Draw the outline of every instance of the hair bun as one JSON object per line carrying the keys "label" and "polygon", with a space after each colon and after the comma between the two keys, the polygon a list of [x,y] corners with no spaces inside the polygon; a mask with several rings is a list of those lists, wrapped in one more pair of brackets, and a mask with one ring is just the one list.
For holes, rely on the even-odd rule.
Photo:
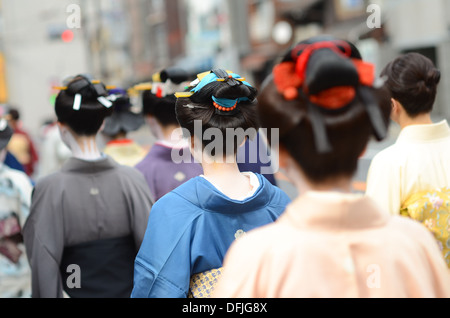
{"label": "hair bun", "polygon": [[420,93],[429,94],[436,90],[436,88],[440,80],[441,75],[439,70],[435,69],[431,69],[433,70],[429,70],[429,71],[423,79],[418,81],[417,84],[417,91]]}
{"label": "hair bun", "polygon": [[176,84],[180,84],[189,80],[189,74],[183,69],[182,69],[174,67],[171,68],[167,68],[163,70],[160,72],[160,76],[161,82],[165,82],[168,80]]}
{"label": "hair bun", "polygon": [[317,51],[310,57],[306,72],[306,82],[305,82],[310,94],[317,94],[332,87],[343,86],[351,86],[356,87],[359,83],[359,75],[354,65],[350,59],[343,57],[328,49],[323,49]]}
{"label": "hair bun", "polygon": [[216,113],[223,115],[233,115],[237,113],[239,108],[239,104],[243,103],[246,104],[255,102],[257,90],[242,77],[239,75],[232,72],[221,69],[214,69],[214,70],[197,75],[198,81],[194,87],[190,92],[193,94],[188,98],[194,103],[211,105],[215,107]]}
{"label": "hair bun", "polygon": [[82,99],[92,100],[102,96],[109,96],[108,92],[104,84],[99,81],[92,81],[86,77],[82,75],[77,75],[68,83],[67,88],[67,93],[72,96],[79,94],[84,98]]}
{"label": "hair bun", "polygon": [[437,68],[430,70],[427,75],[425,82],[427,86],[429,86],[433,87],[440,83],[441,73]]}

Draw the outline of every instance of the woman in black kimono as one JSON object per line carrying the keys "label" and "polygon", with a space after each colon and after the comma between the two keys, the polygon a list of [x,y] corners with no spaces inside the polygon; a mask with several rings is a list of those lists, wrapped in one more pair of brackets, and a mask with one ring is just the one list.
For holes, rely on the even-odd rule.
{"label": "woman in black kimono", "polygon": [[146,181],[140,173],[133,168],[120,165],[98,150],[95,138],[105,119],[111,113],[112,109],[105,86],[97,81],[92,82],[84,76],[76,76],[57,96],[55,110],[62,139],[72,151],[73,155],[63,166],[61,170],[38,181],[33,192],[30,215],[24,227],[24,237],[27,255],[32,269],[32,297],[63,297],[64,293],[71,297],[129,297],[133,282],[133,262],[143,238],[152,201]]}

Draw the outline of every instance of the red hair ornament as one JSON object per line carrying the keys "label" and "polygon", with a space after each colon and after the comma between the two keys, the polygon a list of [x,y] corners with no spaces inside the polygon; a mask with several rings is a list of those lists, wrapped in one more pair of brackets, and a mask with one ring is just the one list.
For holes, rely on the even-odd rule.
{"label": "red hair ornament", "polygon": [[[313,52],[320,49],[329,49],[349,59],[352,50],[346,42],[340,41],[338,43],[330,42],[321,42],[313,44],[299,44],[293,51],[292,55],[296,56],[301,52],[296,62],[283,62],[275,66],[273,70],[274,82],[279,93],[287,100],[296,100],[299,96],[299,90],[303,85],[306,77],[306,70],[309,59]],[[309,99],[315,104],[327,109],[339,109],[350,103],[356,96],[355,88],[348,86],[338,86],[323,91],[315,95],[309,95]],[[375,69],[374,65],[357,59],[351,59],[359,75],[360,84],[366,86],[372,86],[375,80]],[[303,87],[303,92],[308,96],[308,87]],[[339,43],[344,49],[344,53],[339,49],[337,45]]]}
{"label": "red hair ornament", "polygon": [[[373,64],[365,62],[359,59],[351,58],[352,50],[349,44],[344,41],[325,41],[309,44],[300,44],[292,50],[291,56],[294,61],[289,61],[283,62],[275,66],[273,70],[273,80],[278,92],[287,100],[293,100],[298,99],[301,94],[308,99],[308,111],[313,130],[317,148],[320,153],[326,153],[332,151],[327,137],[325,125],[321,114],[319,108],[331,111],[335,111],[343,108],[348,105],[355,99],[357,95],[362,99],[374,128],[375,137],[379,140],[384,138],[387,131],[387,127],[383,120],[377,104],[368,88],[374,86],[375,78],[375,68]],[[306,78],[306,72],[310,58],[314,52],[322,49],[326,49],[330,50],[337,55],[351,61],[357,73],[359,86],[351,85],[338,85],[317,92],[317,88],[314,94],[310,94],[309,89],[305,84]]]}

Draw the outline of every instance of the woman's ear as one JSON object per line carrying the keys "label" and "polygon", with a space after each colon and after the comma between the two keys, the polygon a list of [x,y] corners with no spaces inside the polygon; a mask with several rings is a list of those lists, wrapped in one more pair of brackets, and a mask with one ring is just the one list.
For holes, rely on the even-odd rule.
{"label": "woman's ear", "polygon": [[63,128],[67,126],[59,121],[56,122],[56,123],[59,128]]}
{"label": "woman's ear", "polygon": [[391,113],[391,119],[396,122],[398,123],[398,122],[402,109],[401,103],[396,100],[397,99],[391,98],[391,108],[392,106]]}

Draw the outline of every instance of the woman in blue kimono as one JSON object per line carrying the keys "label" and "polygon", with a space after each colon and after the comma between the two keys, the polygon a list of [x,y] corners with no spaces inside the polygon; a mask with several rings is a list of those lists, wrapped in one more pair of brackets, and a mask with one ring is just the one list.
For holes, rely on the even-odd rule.
{"label": "woman in blue kimono", "polygon": [[181,298],[188,297],[209,297],[220,275],[224,256],[232,242],[250,230],[275,221],[284,210],[290,200],[287,195],[259,174],[250,172],[240,172],[236,160],[237,149],[248,138],[240,132],[258,131],[258,122],[255,108],[257,91],[239,75],[219,69],[206,73],[200,74],[189,92],[178,94],[176,109],[178,120],[191,145],[192,153],[196,160],[201,162],[204,174],[191,179],[156,202],[151,211],[145,237],[135,261],[134,286],[131,297]]}

